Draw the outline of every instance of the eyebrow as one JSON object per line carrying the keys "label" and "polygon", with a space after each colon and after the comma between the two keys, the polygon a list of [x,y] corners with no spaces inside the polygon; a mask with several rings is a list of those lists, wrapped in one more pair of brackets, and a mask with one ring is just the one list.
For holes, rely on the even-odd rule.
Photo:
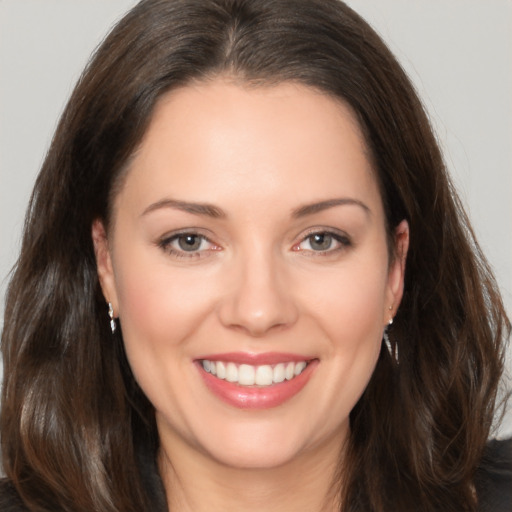
{"label": "eyebrow", "polygon": [[366,204],[359,200],[351,198],[336,198],[317,202],[302,206],[293,210],[292,213],[292,217],[299,218],[317,213],[337,206],[348,205],[352,205],[360,207],[369,215],[371,215],[371,210]]}
{"label": "eyebrow", "polygon": [[215,218],[225,218],[226,216],[225,212],[216,206],[206,203],[196,203],[177,200],[166,198],[151,204],[143,211],[142,216],[159,209],[166,208],[172,208],[196,215],[200,215]]}
{"label": "eyebrow", "polygon": [[[143,211],[142,216],[159,209],[166,208],[172,208],[196,215],[207,216],[213,218],[226,218],[227,216],[223,210],[213,205],[206,203],[196,203],[166,198],[151,204]],[[361,207],[367,214],[371,214],[370,208],[360,200],[349,198],[335,198],[305,205],[297,208],[292,211],[292,218],[299,218],[317,213],[337,206],[348,205],[353,205]]]}

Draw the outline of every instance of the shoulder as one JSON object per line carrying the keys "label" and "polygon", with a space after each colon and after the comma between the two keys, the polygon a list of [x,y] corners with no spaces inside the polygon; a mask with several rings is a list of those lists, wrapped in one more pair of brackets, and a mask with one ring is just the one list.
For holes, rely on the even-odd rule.
{"label": "shoulder", "polygon": [[28,510],[23,504],[17,492],[11,482],[6,479],[0,479],[0,512],[28,512]]}
{"label": "shoulder", "polygon": [[512,512],[512,438],[504,440],[491,440],[488,444],[476,476],[476,486],[479,498],[479,512]]}

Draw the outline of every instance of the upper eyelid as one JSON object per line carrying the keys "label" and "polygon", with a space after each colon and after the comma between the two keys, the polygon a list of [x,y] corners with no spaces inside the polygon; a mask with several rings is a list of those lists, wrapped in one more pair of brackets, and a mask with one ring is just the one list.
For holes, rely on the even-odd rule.
{"label": "upper eyelid", "polygon": [[212,243],[213,243],[211,239],[211,235],[205,233],[206,230],[199,228],[185,228],[166,233],[158,237],[158,243],[172,240],[180,236],[186,235],[190,235],[199,236]]}
{"label": "upper eyelid", "polygon": [[[211,252],[217,250],[211,247],[218,248],[219,246],[213,242],[206,236],[200,233],[195,232],[188,230],[178,232],[162,237],[156,241],[156,245],[169,256],[179,259],[183,258],[186,259],[199,259],[201,260],[209,256]],[[191,235],[200,237],[211,246],[204,249],[189,251],[174,246],[174,242],[181,236],[185,236],[186,235]]]}
{"label": "upper eyelid", "polygon": [[156,245],[162,249],[171,252],[187,254],[190,256],[201,253],[201,252],[205,252],[205,249],[196,251],[192,251],[188,252],[184,250],[171,246],[171,244],[177,240],[180,236],[191,235],[195,236],[200,237],[210,245],[217,246],[209,237],[201,233],[189,230],[182,231],[171,233],[167,235],[164,235],[156,240]]}
{"label": "upper eyelid", "polygon": [[[292,245],[292,251],[310,253],[318,256],[333,253],[333,254],[353,246],[353,239],[345,232],[341,230],[330,228],[314,228],[302,234],[299,240]],[[334,248],[327,249],[323,251],[316,251],[312,249],[301,249],[300,245],[316,234],[330,235],[339,246]]]}
{"label": "upper eyelid", "polygon": [[308,228],[308,229],[300,234],[296,243],[299,243],[312,236],[316,234],[327,234],[332,235],[335,237],[340,237],[345,238],[352,241],[352,237],[345,231],[337,228],[317,226],[317,227]]}

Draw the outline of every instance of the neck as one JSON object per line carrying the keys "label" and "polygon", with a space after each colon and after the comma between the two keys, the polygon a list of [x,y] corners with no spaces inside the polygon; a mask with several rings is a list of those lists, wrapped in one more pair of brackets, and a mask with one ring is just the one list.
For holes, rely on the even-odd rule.
{"label": "neck", "polygon": [[188,447],[180,446],[177,453],[175,449],[170,450],[163,443],[159,458],[159,466],[166,492],[170,511],[175,512],[203,512],[241,510],[248,512],[265,510],[267,512],[333,512],[340,509],[339,498],[339,475],[338,471],[342,442],[337,444],[337,449],[333,451],[333,443],[318,448],[313,452],[302,454],[294,460],[278,467],[266,468],[238,468],[227,466]]}

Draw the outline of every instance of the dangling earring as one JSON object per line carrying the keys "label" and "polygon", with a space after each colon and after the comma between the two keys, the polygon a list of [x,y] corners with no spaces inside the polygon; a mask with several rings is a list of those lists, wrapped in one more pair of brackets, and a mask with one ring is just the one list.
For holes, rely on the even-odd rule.
{"label": "dangling earring", "polygon": [[114,312],[113,308],[112,303],[109,302],[108,305],[108,314],[110,318],[110,327],[113,335],[116,331],[116,324],[114,316]]}
{"label": "dangling earring", "polygon": [[[383,339],[389,353],[391,357],[396,363],[397,364],[399,363],[398,348],[397,344],[392,345],[389,338],[388,331],[389,326],[393,324],[393,318],[390,318],[390,319],[387,326],[385,327],[383,335]],[[392,310],[392,306],[390,306],[388,310]]]}

